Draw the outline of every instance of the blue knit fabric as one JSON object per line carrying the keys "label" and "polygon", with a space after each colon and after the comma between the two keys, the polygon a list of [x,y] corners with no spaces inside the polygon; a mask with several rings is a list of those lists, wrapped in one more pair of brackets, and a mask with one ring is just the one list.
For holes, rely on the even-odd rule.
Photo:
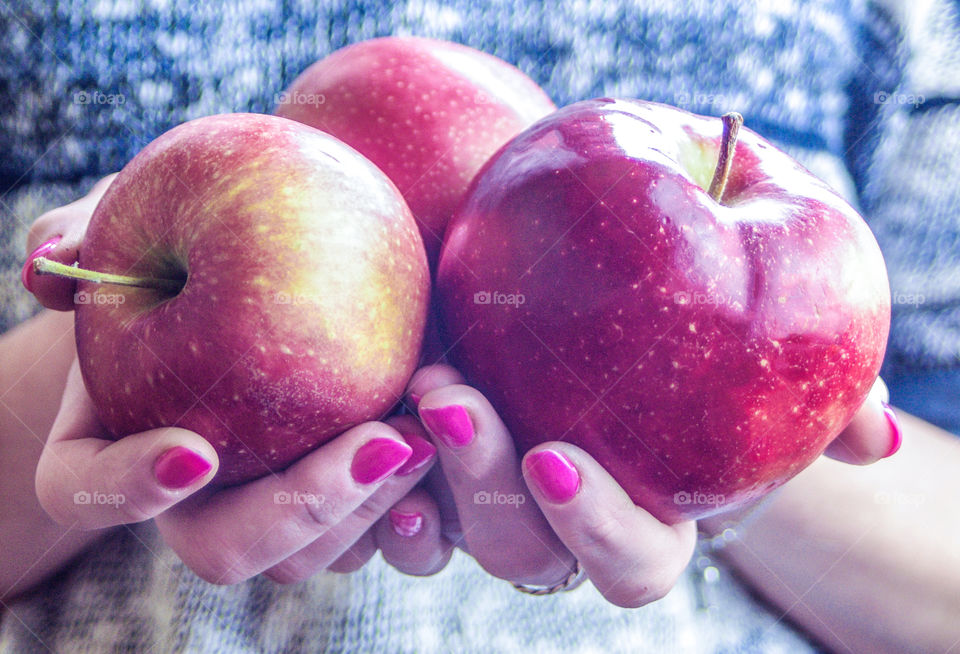
{"label": "blue knit fabric", "polygon": [[[745,114],[747,125],[777,142],[863,209],[886,255],[894,293],[894,321],[886,368],[895,401],[902,397],[912,411],[960,431],[957,394],[960,360],[960,26],[957,2],[934,0],[922,10],[889,2],[890,11],[866,2],[831,0],[755,4],[723,0],[456,1],[444,4],[427,0],[293,1],[242,0],[227,4],[195,0],[23,2],[0,7],[0,330],[11,326],[38,309],[17,281],[26,229],[39,213],[73,198],[100,176],[119,169],[152,138],[187,119],[227,111],[271,111],[276,95],[308,64],[346,44],[387,34],[415,34],[459,41],[502,57],[529,73],[560,104],[601,95],[646,98],[717,116],[733,108]],[[592,588],[544,599],[525,597],[479,571],[465,556],[457,556],[448,570],[429,580],[404,578],[377,559],[355,576],[321,575],[298,587],[281,588],[259,579],[231,588],[213,587],[194,577],[144,525],[114,534],[39,594],[13,605],[0,624],[0,652],[154,651],[227,652],[367,651],[802,652],[810,649],[800,636],[723,574],[712,611],[698,610],[690,576],[665,600],[639,611],[622,611],[605,604]]]}

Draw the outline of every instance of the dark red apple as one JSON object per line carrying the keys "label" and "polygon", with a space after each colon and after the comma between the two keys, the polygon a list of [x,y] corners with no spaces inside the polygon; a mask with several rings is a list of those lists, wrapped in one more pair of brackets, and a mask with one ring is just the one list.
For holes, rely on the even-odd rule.
{"label": "dark red apple", "polygon": [[399,188],[418,221],[431,265],[436,260],[444,228],[475,173],[500,146],[538,119],[557,109],[538,85],[518,69],[495,57],[456,43],[413,37],[387,37],[360,42],[337,51],[306,69],[278,99],[276,114],[317,127],[348,143],[380,167]]}
{"label": "dark red apple", "polygon": [[398,190],[381,171],[350,147],[319,130],[276,116],[234,114],[201,118],[176,127],[152,142],[119,173],[95,210],[80,249],[79,264],[86,276],[106,283],[79,281],[76,299],[76,346],[85,384],[105,426],[117,437],[170,424],[192,429],[210,441],[220,455],[219,483],[239,482],[276,471],[355,424],[383,416],[399,399],[418,359],[429,297],[429,271],[417,226]]}
{"label": "dark red apple", "polygon": [[439,267],[436,291],[452,361],[492,400],[523,450],[550,439],[575,443],[594,456],[641,506],[668,522],[700,517],[745,504],[781,484],[817,458],[862,404],[878,373],[889,329],[889,289],[883,258],[869,228],[849,204],[792,159],[747,128],[723,141],[721,121],[655,103],[605,99],[576,103],[535,124],[500,150],[478,175],[447,231]]}

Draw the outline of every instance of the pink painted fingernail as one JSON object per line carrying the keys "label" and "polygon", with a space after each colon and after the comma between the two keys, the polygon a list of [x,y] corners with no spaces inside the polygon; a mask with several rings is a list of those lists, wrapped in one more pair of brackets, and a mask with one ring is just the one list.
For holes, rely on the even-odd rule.
{"label": "pink painted fingernail", "polygon": [[882,402],[883,410],[885,416],[890,427],[891,435],[891,445],[887,453],[884,458],[890,457],[900,449],[903,440],[901,427],[897,415],[889,404]]}
{"label": "pink painted fingernail", "polygon": [[467,445],[474,439],[474,428],[468,412],[463,406],[457,405],[444,406],[446,407],[420,409],[419,414],[421,419],[430,432],[450,448],[459,448]]}
{"label": "pink painted fingernail", "polygon": [[563,455],[553,450],[542,450],[527,457],[525,463],[527,473],[533,480],[547,499],[554,503],[564,504],[573,499],[580,487],[580,476],[574,465]]}
{"label": "pink painted fingernail", "polygon": [[197,452],[182,446],[177,446],[167,450],[158,457],[154,465],[154,474],[161,485],[173,489],[180,489],[188,487],[206,475],[212,469],[212,464]]}
{"label": "pink painted fingernail", "polygon": [[392,508],[389,512],[389,519],[392,527],[395,533],[402,537],[413,537],[421,531],[423,524],[423,515],[419,512],[402,512]]}
{"label": "pink painted fingernail", "polygon": [[45,256],[51,252],[62,239],[62,236],[58,235],[50,239],[42,244],[29,255],[21,271],[21,280],[24,287],[27,291],[32,293],[32,280],[34,276],[33,267],[33,263],[35,259]]}
{"label": "pink painted fingernail", "polygon": [[412,453],[410,457],[396,473],[399,476],[406,476],[421,468],[431,460],[437,451],[435,446],[426,439],[416,434],[401,434],[406,442],[412,449]]}
{"label": "pink painted fingernail", "polygon": [[351,465],[351,475],[356,482],[362,484],[371,484],[380,482],[386,479],[396,472],[411,456],[413,451],[410,446],[402,442],[387,438],[374,438],[363,445],[357,450]]}

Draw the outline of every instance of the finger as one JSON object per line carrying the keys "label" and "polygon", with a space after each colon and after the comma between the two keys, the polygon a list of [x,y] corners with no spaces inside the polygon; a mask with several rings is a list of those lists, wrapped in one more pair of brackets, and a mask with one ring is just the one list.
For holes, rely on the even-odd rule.
{"label": "finger", "polygon": [[[441,531],[445,539],[469,553],[469,548],[464,541],[455,499],[441,467],[435,465],[427,474],[422,484],[437,506],[440,515]],[[456,371],[448,366],[436,366],[432,372],[424,371],[419,378],[414,380],[420,390],[426,392],[435,388],[461,382],[462,378]],[[410,415],[393,417],[387,421],[404,434],[417,434],[429,440],[430,437],[418,419]]]}
{"label": "finger", "polygon": [[436,459],[436,448],[424,438],[425,433],[412,416],[394,416],[387,420],[387,424],[396,429],[412,451],[410,458],[397,472],[395,477],[388,480],[356,510],[316,540],[269,569],[269,577],[281,583],[291,583],[303,580],[324,569],[330,569],[339,562],[337,570],[345,572],[362,567],[373,553],[366,550],[368,546],[376,550],[376,545],[372,537],[372,529],[391,507],[413,489],[428,471],[430,466]]}
{"label": "finger", "polygon": [[416,411],[422,396],[434,389],[452,385],[465,383],[463,376],[454,368],[445,364],[437,364],[420,368],[414,374],[409,382],[405,393],[409,406]]}
{"label": "finger", "polygon": [[355,572],[361,568],[376,554],[377,548],[376,542],[372,532],[368,530],[345,552],[331,564],[326,569],[330,571],[343,574]]}
{"label": "finger", "polygon": [[377,507],[363,505],[386,484],[390,482],[396,496],[383,499],[382,514],[416,483],[416,474],[403,477],[395,476],[414,452],[394,429],[382,423],[370,422],[354,427],[301,459],[285,471],[238,486],[218,491],[202,502],[184,503],[158,517],[157,524],[166,541],[192,570],[211,583],[230,584],[247,579],[287,559],[329,532],[332,554],[323,564],[328,565],[351,546],[365,529],[352,525],[356,532],[352,539],[332,531],[352,514],[372,525],[380,515],[370,515]]}
{"label": "finger", "polygon": [[898,450],[901,442],[901,432],[896,415],[886,402],[889,398],[889,393],[883,380],[878,378],[867,398],[850,423],[825,450],[826,455],[842,462],[859,465],[869,464],[892,455]]}
{"label": "finger", "polygon": [[39,217],[32,225],[27,238],[27,255],[21,277],[24,287],[35,296],[42,305],[55,310],[68,311],[74,308],[75,280],[49,275],[38,275],[33,270],[33,260],[41,256],[70,266],[77,261],[80,245],[95,207],[115,176],[111,175],[99,180],[87,195],[72,203],[52,210]]}
{"label": "finger", "polygon": [[446,478],[440,465],[436,465],[428,473],[422,483],[423,488],[430,494],[437,506],[440,514],[441,530],[444,537],[461,549],[469,554],[470,550],[463,537],[463,531],[460,521],[455,499]]}
{"label": "finger", "polygon": [[688,563],[693,551],[696,535],[694,522],[687,522],[672,526],[663,524],[646,511],[635,505],[615,480],[586,452],[568,443],[552,442],[535,447],[523,458],[523,469],[530,490],[553,529],[576,558],[590,579],[607,600],[621,607],[638,607],[661,598],[671,589]]}
{"label": "finger", "polygon": [[557,538],[535,504],[529,501],[514,444],[506,428],[488,401],[475,389],[460,384],[433,389],[422,397],[419,409],[420,417],[437,446],[441,466],[454,497],[465,540],[471,553],[486,570],[497,577],[524,584],[550,584],[567,575],[574,559]]}
{"label": "finger", "polygon": [[387,515],[379,521],[374,531],[377,543],[386,561],[400,571],[410,575],[423,576],[432,575],[446,566],[452,554],[453,544],[443,536],[438,505],[424,489],[414,489],[391,508]]}
{"label": "finger", "polygon": [[36,219],[28,232],[26,250],[28,254],[53,237],[58,235],[63,237],[65,247],[78,248],[84,236],[87,224],[96,206],[117,175],[115,172],[97,181],[86,195],[70,203],[47,212]]}
{"label": "finger", "polygon": [[68,374],[61,406],[39,461],[36,474],[36,491],[42,507],[58,523],[68,525],[78,523],[81,527],[90,529],[143,521],[161,513],[207,484],[214,476],[218,462],[215,450],[199,435],[183,429],[173,428],[156,429],[128,436],[116,441],[110,439],[96,416],[94,407],[83,385],[78,365],[75,360]]}

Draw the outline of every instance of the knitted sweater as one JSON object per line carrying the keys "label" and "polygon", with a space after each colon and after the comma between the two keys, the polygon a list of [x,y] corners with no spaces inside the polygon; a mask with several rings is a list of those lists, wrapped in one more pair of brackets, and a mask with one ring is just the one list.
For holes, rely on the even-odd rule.
{"label": "knitted sweater", "polygon": [[[960,204],[960,20],[955,2],[931,0],[920,10],[890,0],[882,5],[834,0],[756,5],[725,0],[484,1],[358,0],[352,3],[243,0],[226,5],[198,0],[23,2],[0,13],[0,331],[38,310],[17,281],[26,229],[39,213],[77,197],[98,177],[119,169],[151,139],[182,121],[221,111],[270,111],[276,94],[311,62],[351,42],[388,34],[415,34],[459,41],[512,61],[538,81],[559,105],[601,95],[645,98],[715,115],[734,108],[745,115],[747,125],[781,145],[863,210],[886,254],[894,295],[894,319],[885,372],[897,400],[898,379],[924,388],[924,401],[908,408],[956,430],[960,424],[954,405],[960,360],[960,220],[955,210]],[[0,623],[0,652],[187,651],[191,652],[410,651],[802,652],[810,648],[776,613],[749,596],[728,573],[715,584],[711,610],[700,610],[692,570],[665,600],[634,612],[611,607],[590,587],[548,598],[527,597],[483,573],[466,555],[457,555],[445,571],[429,579],[404,578],[377,558],[353,576],[321,574],[298,586],[281,587],[259,578],[227,589],[202,583],[161,544],[151,524],[118,530],[37,593],[6,608]]]}

